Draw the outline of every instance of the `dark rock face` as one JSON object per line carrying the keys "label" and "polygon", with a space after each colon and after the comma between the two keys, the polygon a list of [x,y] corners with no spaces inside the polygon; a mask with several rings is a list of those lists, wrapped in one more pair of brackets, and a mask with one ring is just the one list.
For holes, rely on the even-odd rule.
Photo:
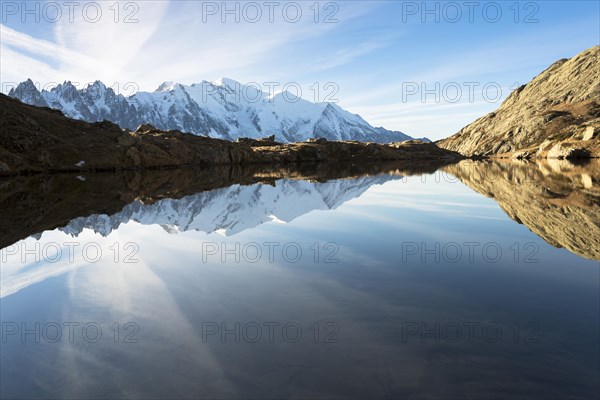
{"label": "dark rock face", "polygon": [[258,139],[246,138],[239,138],[238,137],[237,142],[249,145],[252,147],[273,146],[280,145],[283,143],[276,142],[275,139],[275,135],[271,135],[271,136],[263,138]]}
{"label": "dark rock face", "polygon": [[328,141],[305,142],[282,145],[269,138],[254,141],[250,143],[235,142],[192,135],[175,130],[162,131],[151,125],[142,125],[134,132],[125,131],[110,122],[89,123],[70,119],[49,109],[33,107],[0,94],[0,158],[3,162],[1,174],[70,171],[100,171],[143,168],[169,168],[193,165],[214,165],[268,163],[335,162],[344,161],[354,162],[396,160],[427,160],[437,162],[440,166],[462,159],[457,153],[441,149],[434,144],[411,141],[384,145],[351,141],[332,142]]}
{"label": "dark rock face", "polygon": [[511,94],[496,111],[478,119],[452,136],[437,143],[442,147],[469,156],[496,156],[517,157],[512,153],[526,151],[540,158],[565,158],[561,151],[549,152],[552,147],[560,144],[577,150],[577,157],[600,157],[600,141],[594,132],[600,129],[600,46],[595,46],[568,60],[564,59],[556,62],[526,85],[522,86]]}

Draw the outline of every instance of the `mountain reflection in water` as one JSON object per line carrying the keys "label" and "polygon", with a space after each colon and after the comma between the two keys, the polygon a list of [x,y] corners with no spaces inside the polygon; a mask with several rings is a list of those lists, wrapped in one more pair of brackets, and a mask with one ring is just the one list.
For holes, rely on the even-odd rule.
{"label": "mountain reflection in water", "polygon": [[[38,236],[46,230],[58,229],[76,237],[86,227],[105,236],[125,222],[134,221],[147,225],[160,225],[169,232],[196,230],[208,233],[216,232],[232,235],[270,221],[288,222],[311,211],[333,209],[368,190],[371,186],[413,175],[432,174],[437,166],[382,164],[366,166],[349,165],[335,166],[324,164],[278,169],[266,169],[258,167],[219,167],[110,174],[94,174],[86,176],[64,175],[21,177],[0,181],[0,219],[4,222],[0,228],[0,250],[28,236]],[[511,219],[525,226],[552,246],[565,248],[585,258],[600,260],[600,159],[578,166],[563,160],[545,160],[534,163],[464,161],[438,170],[444,180],[452,180],[455,176],[463,183],[483,195],[494,199]]]}

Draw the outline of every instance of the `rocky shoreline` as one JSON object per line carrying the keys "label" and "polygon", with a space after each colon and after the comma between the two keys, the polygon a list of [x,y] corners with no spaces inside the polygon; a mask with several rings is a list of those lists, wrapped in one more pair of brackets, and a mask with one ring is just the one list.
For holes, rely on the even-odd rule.
{"label": "rocky shoreline", "polygon": [[116,125],[106,121],[92,124],[67,118],[59,111],[27,105],[4,95],[0,96],[0,175],[11,175],[28,173],[89,172],[176,168],[186,166],[269,164],[310,163],[321,162],[336,163],[343,162],[356,163],[390,161],[422,161],[435,162],[440,167],[465,158],[456,152],[439,148],[435,144],[418,141],[410,141],[388,144],[367,143],[354,141],[329,141],[322,139],[298,143],[280,144],[267,140],[245,140],[234,142],[189,134],[176,131],[161,131],[144,124],[134,132],[122,129]]}

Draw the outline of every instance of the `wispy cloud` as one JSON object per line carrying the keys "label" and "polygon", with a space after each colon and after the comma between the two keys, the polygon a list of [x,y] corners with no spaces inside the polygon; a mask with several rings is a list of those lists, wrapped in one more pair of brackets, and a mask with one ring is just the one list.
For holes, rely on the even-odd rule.
{"label": "wispy cloud", "polygon": [[[307,67],[316,63],[307,56],[289,51],[301,43],[319,43],[319,38],[347,24],[376,7],[371,5],[361,7],[352,3],[341,5],[335,16],[339,23],[315,23],[311,9],[312,3],[302,3],[304,17],[296,23],[290,23],[279,16],[271,22],[265,17],[257,23],[240,22],[222,23],[220,15],[207,19],[203,18],[203,9],[200,2],[182,2],[155,1],[137,3],[136,23],[123,23],[124,2],[118,3],[121,10],[119,21],[115,21],[114,4],[102,3],[104,17],[94,23],[84,20],[82,15],[75,13],[75,20],[62,19],[52,28],[53,38],[39,39],[5,26],[0,37],[3,48],[10,46],[12,51],[3,53],[2,79],[18,77],[22,80],[31,77],[38,81],[60,78],[88,82],[99,79],[109,83],[121,81],[136,82],[142,90],[152,90],[165,79],[187,83],[216,79],[223,76],[230,76],[242,81],[251,81],[264,76],[265,81],[293,75],[300,65]],[[331,52],[329,46],[321,46],[319,55],[323,61],[314,72],[332,68],[349,62],[382,46],[380,42],[366,41],[356,48],[339,48]],[[28,61],[32,64],[42,62],[35,68],[22,68]],[[265,64],[271,72],[265,74]],[[308,68],[299,68],[305,74]]]}
{"label": "wispy cloud", "polygon": [[19,32],[4,25],[0,24],[0,43],[3,47],[3,58],[5,69],[3,69],[3,74],[13,72],[16,70],[23,74],[23,68],[27,68],[27,63],[36,64],[38,69],[42,64],[46,73],[49,70],[58,70],[51,65],[51,61],[58,61],[65,68],[76,71],[80,74],[84,71],[92,71],[96,69],[106,67],[106,63],[96,58],[88,56],[75,50],[59,45],[50,41],[35,38],[29,35]]}
{"label": "wispy cloud", "polygon": [[364,56],[378,49],[384,48],[387,44],[383,42],[364,42],[354,47],[341,49],[328,56],[315,61],[312,68],[309,70],[312,72],[322,71],[346,64],[351,62],[357,58]]}

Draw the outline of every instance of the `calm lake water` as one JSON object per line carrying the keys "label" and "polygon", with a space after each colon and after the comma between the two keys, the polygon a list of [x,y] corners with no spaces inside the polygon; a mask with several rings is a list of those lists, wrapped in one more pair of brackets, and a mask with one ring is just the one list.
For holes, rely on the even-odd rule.
{"label": "calm lake water", "polygon": [[366,171],[352,167],[336,173],[320,170],[253,171],[223,170],[149,172],[142,174],[30,177],[1,181],[0,282],[2,336],[0,356],[1,398],[438,398],[445,399],[468,398],[597,398],[600,393],[600,197],[598,165],[542,164],[499,164],[466,162],[439,170],[386,166]]}

